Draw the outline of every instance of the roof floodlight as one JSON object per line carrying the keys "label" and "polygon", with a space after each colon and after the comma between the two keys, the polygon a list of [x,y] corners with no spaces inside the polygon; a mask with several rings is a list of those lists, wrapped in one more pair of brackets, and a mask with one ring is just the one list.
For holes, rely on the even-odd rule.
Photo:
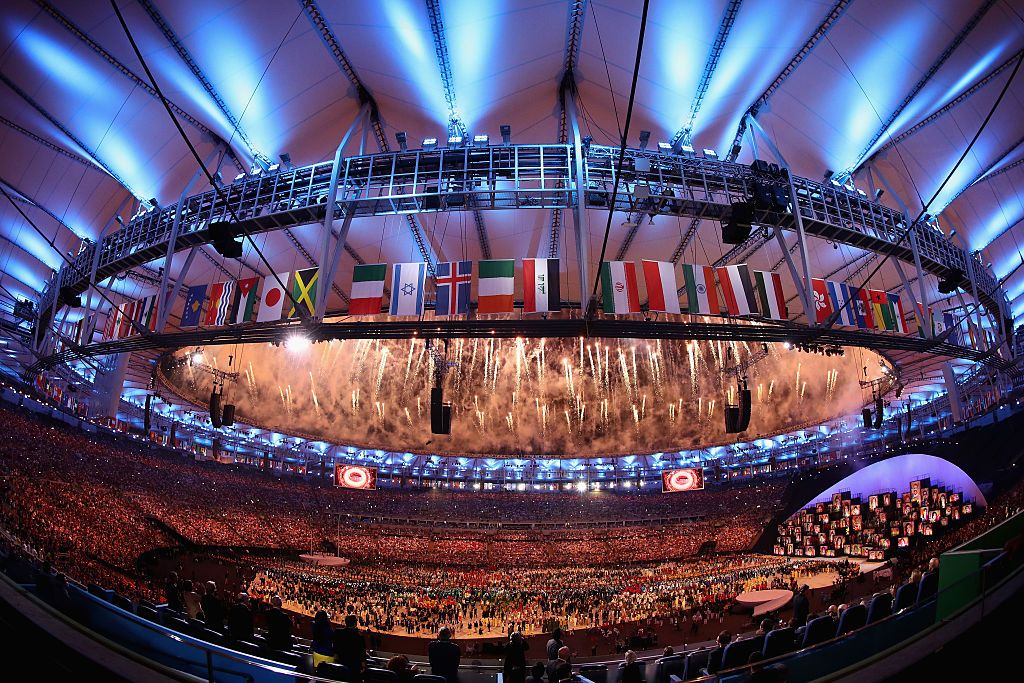
{"label": "roof floodlight", "polygon": [[405,131],[400,131],[395,133],[396,140],[399,146],[401,151],[404,152],[408,150],[407,143],[407,135]]}
{"label": "roof floodlight", "polygon": [[885,190],[882,188],[878,188],[875,190],[874,197],[875,201],[877,201],[881,199],[881,198],[884,194]]}
{"label": "roof floodlight", "polygon": [[489,136],[485,134],[481,135],[474,135],[473,140],[474,146],[489,146]]}
{"label": "roof floodlight", "polygon": [[500,129],[502,140],[504,145],[510,145],[511,132],[511,128],[509,124],[501,124]]}
{"label": "roof floodlight", "polygon": [[687,144],[683,144],[680,148],[682,155],[688,158],[695,158],[695,151],[692,145]]}
{"label": "roof floodlight", "polygon": [[646,149],[651,135],[650,131],[642,130],[639,135],[640,149],[642,150]]}
{"label": "roof floodlight", "polygon": [[438,141],[436,137],[429,137],[423,139],[422,145],[423,150],[432,150],[436,148]]}
{"label": "roof floodlight", "polygon": [[711,159],[718,159],[717,151],[707,148],[703,148],[703,154],[704,158]]}
{"label": "roof floodlight", "polygon": [[672,145],[667,142],[658,142],[658,148],[659,152],[663,154],[670,154],[672,151]]}
{"label": "roof floodlight", "polygon": [[277,172],[281,169],[281,164],[277,163],[274,163],[269,166],[267,170],[272,173]]}
{"label": "roof floodlight", "polygon": [[448,137],[448,148],[457,148],[462,146],[464,139],[461,135],[454,135]]}
{"label": "roof floodlight", "polygon": [[234,182],[236,182],[244,178],[246,174],[242,173],[238,173],[234,178]]}

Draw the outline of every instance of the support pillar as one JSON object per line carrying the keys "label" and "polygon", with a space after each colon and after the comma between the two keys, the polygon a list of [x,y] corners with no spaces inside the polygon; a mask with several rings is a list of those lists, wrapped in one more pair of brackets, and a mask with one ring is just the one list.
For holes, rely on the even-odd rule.
{"label": "support pillar", "polygon": [[592,304],[591,285],[589,277],[589,259],[590,249],[589,230],[584,226],[582,213],[585,209],[585,201],[586,181],[584,168],[582,144],[575,100],[575,84],[571,83],[562,93],[566,115],[571,129],[574,161],[573,176],[573,187],[575,191],[575,201],[571,201],[573,225],[577,249],[578,271],[580,282],[580,304],[582,317],[590,317]]}
{"label": "support pillar", "polygon": [[[811,297],[811,272],[806,243],[806,236],[794,183],[790,173],[789,178],[789,184],[792,212],[796,225],[797,239],[803,272],[803,279],[802,283],[798,278],[794,278],[794,282],[802,299],[809,326],[816,326],[816,315],[813,315],[814,311],[813,301]],[[778,231],[776,231],[783,252],[789,260],[788,250]]]}

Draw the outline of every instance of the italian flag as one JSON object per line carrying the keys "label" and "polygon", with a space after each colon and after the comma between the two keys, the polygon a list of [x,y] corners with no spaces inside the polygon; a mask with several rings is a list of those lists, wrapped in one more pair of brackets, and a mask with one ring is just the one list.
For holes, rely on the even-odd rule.
{"label": "italian flag", "polygon": [[683,264],[682,268],[687,296],[688,310],[689,314],[712,315],[720,315],[720,309],[715,282],[714,269],[709,266],[689,264]]}
{"label": "italian flag", "polygon": [[756,315],[758,313],[753,289],[747,264],[717,268],[718,277],[722,287],[725,300],[729,315],[734,316]]}
{"label": "italian flag", "polygon": [[349,310],[349,315],[375,315],[381,313],[384,284],[386,277],[387,264],[367,264],[363,265],[355,265],[353,273],[353,279],[350,297]]}
{"label": "italian flag", "polygon": [[515,259],[500,259],[498,260],[483,260],[479,262],[478,275],[478,313],[507,313],[513,311],[514,280]]}
{"label": "italian flag", "polygon": [[677,291],[677,282],[673,263],[649,260],[642,260],[642,266],[647,289],[649,310],[657,312],[674,313],[680,313],[679,299]]}
{"label": "italian flag", "polygon": [[640,312],[640,305],[635,266],[634,262],[613,261],[602,263],[601,270],[602,292],[602,304],[604,312],[608,314],[627,314]]}
{"label": "italian flag", "polygon": [[560,312],[559,258],[527,258],[523,260],[524,284],[524,313],[530,313]]}
{"label": "italian flag", "polygon": [[254,312],[257,299],[257,287],[260,277],[245,278],[247,279],[238,280],[235,294],[234,311],[232,322],[235,324],[250,322],[254,319]]}
{"label": "italian flag", "polygon": [[773,272],[759,271],[754,271],[755,277],[755,284],[761,308],[762,317],[775,320],[788,320],[788,311],[782,287],[781,275]]}

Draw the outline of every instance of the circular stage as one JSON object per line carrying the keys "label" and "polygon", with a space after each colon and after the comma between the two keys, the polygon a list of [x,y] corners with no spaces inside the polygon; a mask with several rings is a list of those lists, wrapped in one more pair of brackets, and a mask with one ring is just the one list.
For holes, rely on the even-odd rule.
{"label": "circular stage", "polygon": [[786,607],[792,600],[793,594],[790,590],[777,589],[775,590],[765,590],[747,591],[736,596],[736,602],[740,607],[752,609],[754,618],[777,610]]}
{"label": "circular stage", "polygon": [[336,567],[342,567],[347,566],[351,561],[347,558],[330,555],[313,553],[311,554],[301,554],[299,557],[303,562],[319,566]]}

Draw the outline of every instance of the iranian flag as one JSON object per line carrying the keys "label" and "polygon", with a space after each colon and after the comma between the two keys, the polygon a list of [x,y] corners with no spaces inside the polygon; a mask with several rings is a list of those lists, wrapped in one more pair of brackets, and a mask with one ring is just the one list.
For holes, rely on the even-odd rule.
{"label": "iranian flag", "polygon": [[754,271],[755,277],[755,284],[761,308],[762,317],[775,320],[788,320],[788,311],[782,287],[781,275],[773,272],[759,271]]}
{"label": "iranian flag", "polygon": [[349,315],[375,315],[381,313],[384,285],[386,277],[387,264],[375,264],[355,265],[353,273],[353,279],[350,297],[349,310]]}
{"label": "iranian flag", "polygon": [[265,276],[260,296],[260,307],[256,318],[257,322],[273,321],[280,320],[285,299],[285,291],[283,287],[287,286],[291,272],[284,272],[271,276]]}
{"label": "iranian flag", "polygon": [[614,261],[610,262],[602,262],[601,271],[602,293],[602,305],[605,313],[618,315],[636,313],[640,313],[640,304],[635,265],[633,262]]}
{"label": "iranian flag", "polygon": [[479,262],[478,271],[478,313],[507,313],[513,311],[514,280],[515,259],[500,259],[498,260],[483,260]]}
{"label": "iranian flag", "polygon": [[722,286],[724,296],[729,315],[734,316],[758,315],[753,288],[747,264],[734,265],[717,268],[718,279]]}
{"label": "iranian flag", "polygon": [[259,281],[259,277],[252,277],[237,281],[236,291],[234,297],[234,313],[232,321],[235,324],[250,322],[254,320],[254,315],[255,305],[257,301],[257,288]]}
{"label": "iranian flag", "polygon": [[524,313],[541,313],[560,312],[560,285],[559,276],[560,266],[558,258],[527,258],[523,260],[524,284]]}
{"label": "iranian flag", "polygon": [[649,310],[655,312],[680,313],[679,297],[677,291],[677,282],[673,263],[649,260],[641,260],[647,290]]}
{"label": "iranian flag", "polygon": [[825,323],[834,311],[831,302],[826,281],[823,279],[811,278],[812,292],[812,297],[816,318],[816,322],[820,324]]}
{"label": "iranian flag", "polygon": [[689,264],[683,264],[682,268],[684,277],[684,282],[687,295],[688,309],[689,314],[714,315],[720,315],[720,309],[715,282],[714,269],[709,266]]}

